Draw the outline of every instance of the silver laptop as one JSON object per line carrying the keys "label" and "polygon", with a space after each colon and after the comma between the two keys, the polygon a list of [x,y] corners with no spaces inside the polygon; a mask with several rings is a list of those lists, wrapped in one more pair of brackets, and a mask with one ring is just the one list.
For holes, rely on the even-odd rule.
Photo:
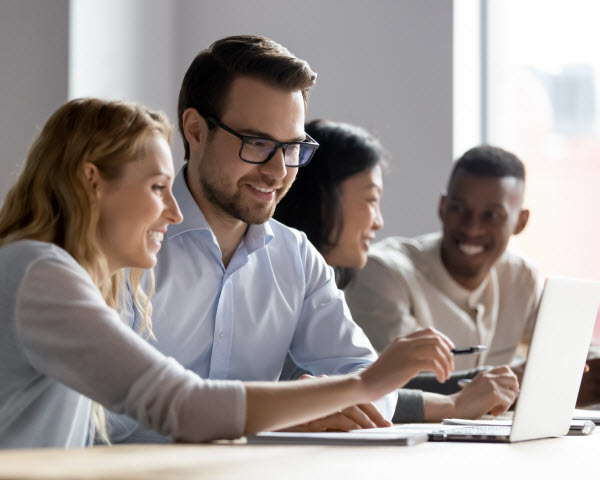
{"label": "silver laptop", "polygon": [[476,441],[513,442],[565,435],[569,432],[594,325],[600,302],[600,282],[561,277],[549,277],[546,281],[539,306],[525,369],[511,426],[467,427],[430,432],[429,439],[435,441]]}

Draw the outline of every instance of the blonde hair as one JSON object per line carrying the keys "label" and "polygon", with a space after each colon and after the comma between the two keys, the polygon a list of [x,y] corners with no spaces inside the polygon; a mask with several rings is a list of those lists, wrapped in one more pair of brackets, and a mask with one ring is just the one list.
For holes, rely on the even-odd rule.
{"label": "blonde hair", "polygon": [[[0,246],[22,239],[34,239],[53,243],[63,248],[83,266],[99,289],[109,307],[125,312],[125,274],[123,270],[111,275],[98,241],[99,210],[91,186],[84,173],[85,162],[93,163],[106,180],[119,179],[125,165],[143,155],[144,141],[151,135],[159,134],[170,142],[172,128],[165,114],[135,104],[91,98],[82,98],[68,101],[50,117],[29,150],[25,163],[17,181],[7,195],[0,211]],[[154,287],[154,276],[150,270],[150,288],[145,294],[140,285],[144,270],[132,268],[130,272],[130,283],[135,305],[144,314],[139,333],[152,337],[150,297]],[[93,414],[98,436],[108,443],[103,409],[100,405],[94,403]]]}

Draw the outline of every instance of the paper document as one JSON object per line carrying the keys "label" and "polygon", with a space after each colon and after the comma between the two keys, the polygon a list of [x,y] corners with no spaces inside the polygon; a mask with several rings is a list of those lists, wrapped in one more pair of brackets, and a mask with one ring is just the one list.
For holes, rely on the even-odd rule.
{"label": "paper document", "polygon": [[248,444],[270,444],[321,445],[387,446],[385,445],[406,446],[410,446],[427,441],[428,437],[427,433],[423,432],[376,432],[364,433],[374,429],[367,429],[363,430],[348,432],[318,432],[314,433],[296,432],[261,432],[255,435],[246,436]]}

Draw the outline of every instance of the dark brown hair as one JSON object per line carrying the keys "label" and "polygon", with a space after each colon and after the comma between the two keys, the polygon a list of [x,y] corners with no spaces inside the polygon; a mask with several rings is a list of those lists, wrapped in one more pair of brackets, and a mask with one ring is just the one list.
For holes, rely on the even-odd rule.
{"label": "dark brown hair", "polygon": [[288,91],[301,91],[306,105],[310,88],[314,85],[317,75],[311,69],[307,62],[296,57],[284,47],[270,39],[258,36],[241,35],[223,38],[215,42],[207,49],[200,52],[195,58],[185,74],[180,91],[178,105],[178,115],[179,129],[182,136],[185,149],[185,160],[189,159],[189,146],[183,131],[183,112],[189,108],[195,108],[203,117],[212,116],[220,119],[224,109],[227,95],[234,79],[238,76],[251,76]]}

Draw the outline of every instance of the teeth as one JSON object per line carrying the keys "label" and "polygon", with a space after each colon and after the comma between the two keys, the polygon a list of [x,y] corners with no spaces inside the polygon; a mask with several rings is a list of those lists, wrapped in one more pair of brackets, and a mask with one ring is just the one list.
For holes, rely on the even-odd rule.
{"label": "teeth", "polygon": [[254,188],[259,191],[266,193],[270,193],[274,191],[274,189],[269,189],[255,186],[252,188]]}
{"label": "teeth", "polygon": [[484,249],[483,246],[479,245],[477,246],[475,245],[459,244],[459,248],[461,252],[465,254],[470,256],[475,255],[482,253]]}
{"label": "teeth", "polygon": [[163,233],[154,231],[150,231],[149,234],[150,237],[154,240],[159,241],[157,242],[162,242],[163,238]]}

